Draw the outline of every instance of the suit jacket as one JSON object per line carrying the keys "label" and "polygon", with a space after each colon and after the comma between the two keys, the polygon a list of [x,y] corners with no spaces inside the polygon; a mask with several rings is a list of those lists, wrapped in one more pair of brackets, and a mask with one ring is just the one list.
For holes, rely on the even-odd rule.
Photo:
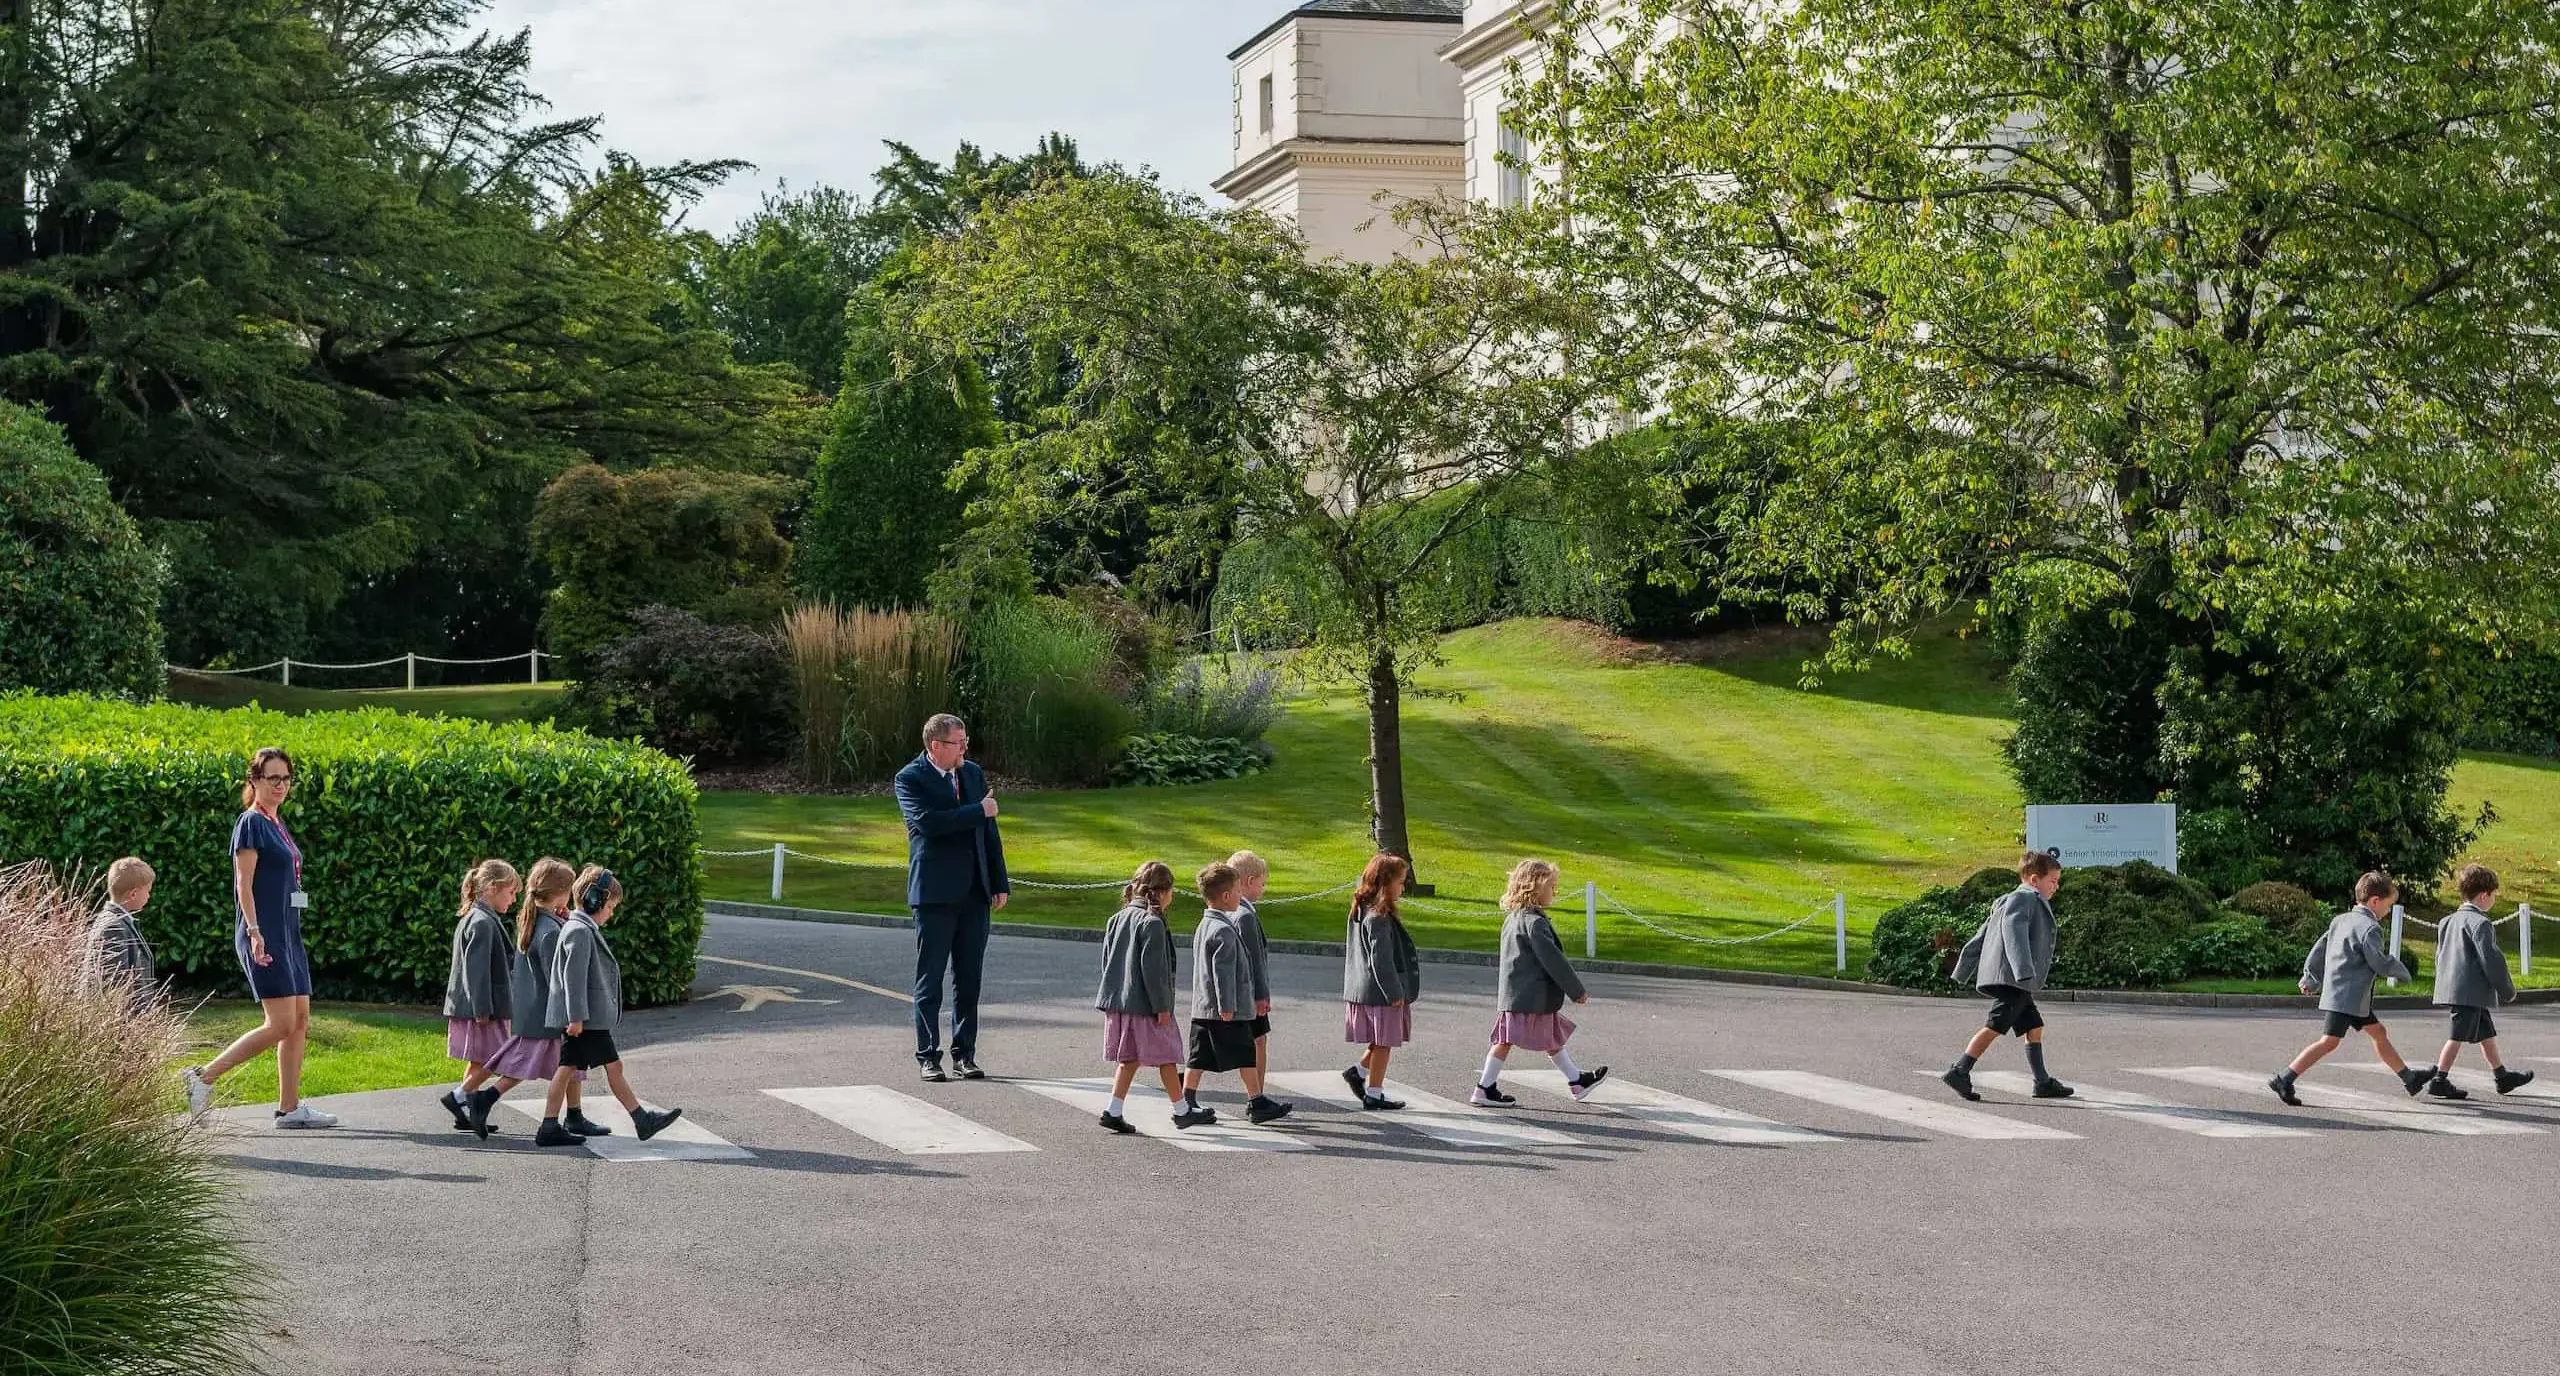
{"label": "suit jacket", "polygon": [[997,819],[984,815],[980,804],[988,792],[982,769],[964,758],[957,771],[960,788],[957,795],[928,757],[921,754],[898,772],[893,786],[910,841],[909,906],[985,904],[992,896],[1010,892]]}
{"label": "suit jacket", "polygon": [[2055,953],[2056,919],[2049,902],[2033,888],[2023,885],[1993,903],[1988,919],[1961,951],[1953,977],[1959,982],[1971,982],[1980,989],[2002,986],[2039,990],[2049,974]]}

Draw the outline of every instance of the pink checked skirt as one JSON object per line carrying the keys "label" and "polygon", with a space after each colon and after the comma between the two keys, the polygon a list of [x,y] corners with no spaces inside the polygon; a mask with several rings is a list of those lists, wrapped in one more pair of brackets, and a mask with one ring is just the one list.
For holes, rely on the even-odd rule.
{"label": "pink checked skirt", "polygon": [[1357,1044],[1399,1048],[1411,1038],[1411,1007],[1346,1003],[1346,1042]]}
{"label": "pink checked skirt", "polygon": [[499,1019],[482,1021],[466,1018],[448,1018],[448,1055],[452,1058],[484,1066],[500,1049],[508,1037],[506,1021]]}
{"label": "pink checked skirt", "polygon": [[1179,1020],[1160,1025],[1153,1016],[1107,1011],[1104,1053],[1106,1060],[1116,1064],[1133,1061],[1148,1067],[1178,1064],[1184,1060],[1183,1026]]}
{"label": "pink checked skirt", "polygon": [[[559,1067],[562,1043],[560,1038],[531,1038],[509,1037],[482,1065],[501,1077],[525,1081],[549,1081]],[[586,1076],[583,1070],[573,1071],[572,1080],[584,1080]]]}
{"label": "pink checked skirt", "polygon": [[1577,1025],[1561,1013],[1521,1013],[1505,1011],[1498,1015],[1491,1032],[1491,1044],[1508,1044],[1520,1050],[1549,1054],[1563,1049]]}

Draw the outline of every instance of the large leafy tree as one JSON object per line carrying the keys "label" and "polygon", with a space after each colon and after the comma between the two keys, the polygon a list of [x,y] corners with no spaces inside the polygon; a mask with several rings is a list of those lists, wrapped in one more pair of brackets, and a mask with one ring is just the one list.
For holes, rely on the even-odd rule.
{"label": "large leafy tree", "polygon": [[[1048,186],[994,211],[922,254],[918,288],[903,298],[904,328],[965,353],[1002,354],[1052,371],[1057,399],[1015,427],[1009,442],[974,452],[963,470],[983,488],[975,510],[989,531],[1018,530],[1114,501],[1109,484],[1060,480],[1062,475],[1131,472],[1159,496],[1145,549],[1144,580],[1181,582],[1215,560],[1232,534],[1279,545],[1303,579],[1241,614],[1291,634],[1312,672],[1359,686],[1370,720],[1372,817],[1378,845],[1411,858],[1402,766],[1401,699],[1413,671],[1430,660],[1442,620],[1429,576],[1445,547],[1491,517],[1499,500],[1545,475],[1572,447],[1578,383],[1549,365],[1566,322],[1561,297],[1489,260],[1443,257],[1376,268],[1310,259],[1294,233],[1255,213],[1211,212],[1142,178],[1113,174]],[[1417,224],[1418,233],[1446,243],[1446,226]]]}
{"label": "large leafy tree", "polygon": [[394,585],[430,552],[489,538],[489,521],[518,532],[542,479],[577,459],[760,466],[789,444],[787,380],[735,364],[723,339],[682,322],[675,214],[727,165],[588,167],[593,121],[543,121],[525,79],[527,39],[472,33],[473,0],[0,0],[0,395],[43,409],[173,557],[171,649],[182,656],[298,650],[339,632],[331,613],[366,588]]}
{"label": "large leafy tree", "polygon": [[[1850,663],[1921,618],[1967,605],[2064,624],[2110,674],[2054,690],[2065,715],[2129,739],[2046,784],[2251,809],[2288,790],[2305,828],[2285,840],[2431,867],[2459,834],[2442,809],[2451,738],[2425,722],[2388,732],[2409,748],[2364,758],[2354,730],[2305,754],[2253,686],[2338,673],[2350,645],[2405,666],[2406,693],[2363,691],[2364,701],[2450,702],[2429,666],[2549,620],[2559,585],[2544,575],[2560,534],[2552,304],[2560,298],[2560,14],[2538,0],[1901,0],[1807,0],[1779,8],[1722,0],[1559,0],[1545,63],[1516,116],[1554,167],[1539,204],[1486,242],[1607,300],[1588,345],[1600,356],[1644,359],[1675,413],[1783,422],[1800,443],[1785,467],[1751,475],[1747,509],[1723,530],[1727,582],[1812,589],[1798,611],[1840,615],[1836,659]],[[2423,805],[2376,831],[2352,795],[2380,774]]]}

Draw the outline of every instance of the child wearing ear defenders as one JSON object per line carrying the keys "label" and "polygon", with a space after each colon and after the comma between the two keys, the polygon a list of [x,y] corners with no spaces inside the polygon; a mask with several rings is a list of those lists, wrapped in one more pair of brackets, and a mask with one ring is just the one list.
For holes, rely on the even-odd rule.
{"label": "child wearing ear defenders", "polygon": [[563,923],[553,957],[546,1022],[564,1033],[546,1116],[535,1138],[538,1146],[575,1145],[585,1139],[562,1126],[556,1117],[573,1071],[601,1069],[615,1098],[630,1115],[637,1137],[646,1141],[682,1116],[680,1109],[648,1109],[629,1086],[611,1033],[622,1009],[619,965],[601,929],[610,920],[624,893],[618,878],[601,866],[589,866],[576,877],[575,890],[579,905]]}

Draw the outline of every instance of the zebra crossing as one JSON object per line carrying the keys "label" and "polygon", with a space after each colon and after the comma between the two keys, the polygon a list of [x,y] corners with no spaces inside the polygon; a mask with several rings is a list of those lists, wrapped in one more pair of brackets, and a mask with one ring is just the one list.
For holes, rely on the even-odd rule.
{"label": "zebra crossing", "polygon": [[[1394,1080],[1386,1091],[1408,1105],[1399,1112],[1368,1112],[1335,1071],[1279,1072],[1270,1077],[1273,1094],[1300,1102],[1297,1116],[1265,1127],[1247,1124],[1230,1102],[1215,1125],[1179,1130],[1161,1093],[1139,1086],[1127,1097],[1124,1114],[1139,1136],[1183,1152],[1312,1156],[1399,1139],[1468,1151],[1578,1154],[1604,1145],[1626,1150],[1627,1134],[1604,1125],[1619,1120],[1661,1130],[1647,1145],[1676,1152],[1687,1144],[1842,1147],[1861,1139],[1979,1142],[2072,1142],[2115,1124],[2212,1141],[2301,1141],[2344,1130],[2386,1129],[2459,1137],[2543,1136],[2559,1127],[2560,1087],[2537,1084],[2503,1099],[2481,1084],[2469,1102],[2433,1101],[2337,1083],[2360,1076],[2315,1074],[2298,1085],[2303,1109],[2273,1104],[2262,1071],[2193,1065],[2125,1068],[2119,1073],[2175,1086],[2196,1103],[2083,1080],[2070,1100],[2031,1100],[2026,1075],[1978,1068],[1974,1083],[1995,1097],[1974,1105],[1803,1070],[1701,1067],[1670,1072],[1758,1096],[1758,1113],[1614,1075],[1577,1105],[1557,1076],[1533,1073],[1505,1079],[1522,1103],[1507,1109],[1480,1108]],[[769,1088],[760,1093],[882,1150],[904,1156],[1008,1155],[1103,1144],[1093,1122],[1109,1101],[1109,1081],[1096,1077],[994,1079],[937,1103],[881,1085]],[[615,1134],[584,1141],[594,1156],[615,1163],[748,1160],[756,1148],[731,1141],[692,1113],[646,1144],[633,1135],[627,1114],[608,1101],[597,1115]],[[1013,1101],[997,1100],[1012,1132],[978,1122],[963,1109],[979,1092],[1022,1095],[1072,1113],[1042,1112],[1036,1130],[1023,1127]],[[507,1108],[538,1118],[538,1101],[507,1100]],[[1850,1124],[1887,1124],[1895,1133],[1862,1132]]]}

